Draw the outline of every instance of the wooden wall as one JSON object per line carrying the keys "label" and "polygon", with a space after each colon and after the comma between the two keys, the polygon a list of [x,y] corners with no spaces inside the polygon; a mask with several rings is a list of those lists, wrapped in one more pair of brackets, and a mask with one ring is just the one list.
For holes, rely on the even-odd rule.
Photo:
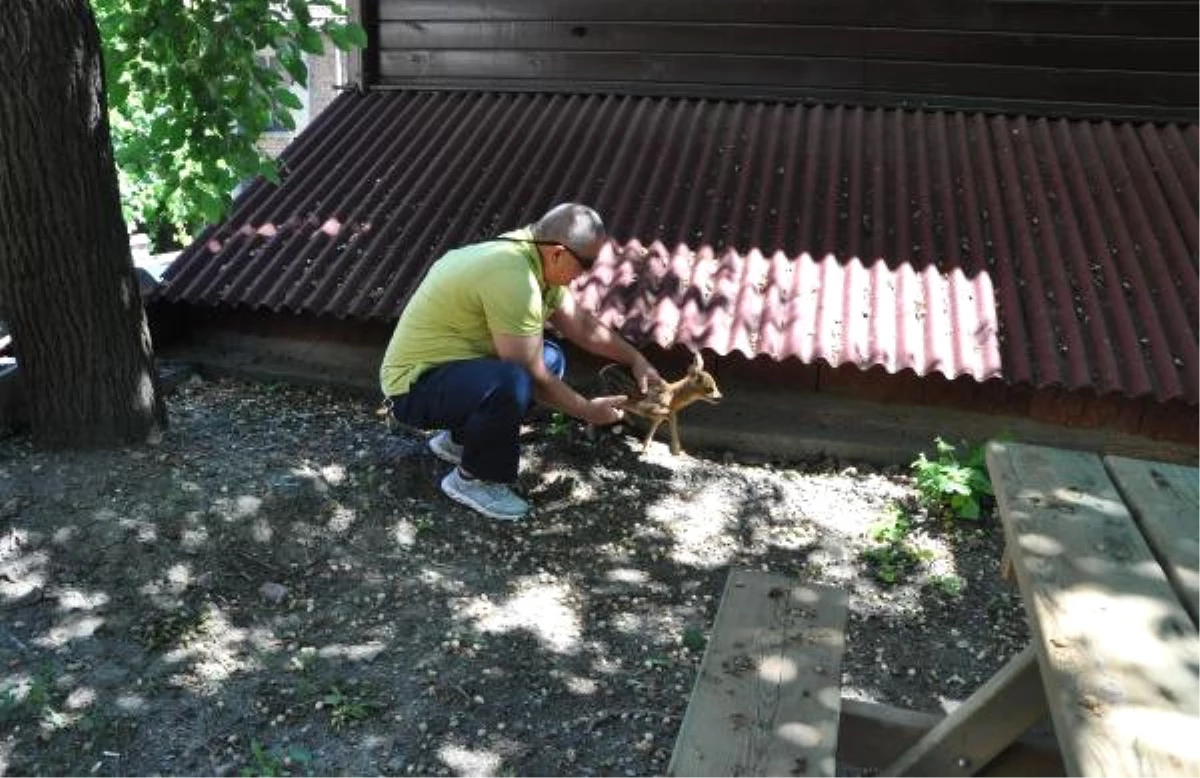
{"label": "wooden wall", "polygon": [[373,38],[365,72],[371,86],[554,91],[591,91],[707,97],[776,98],[891,106],[984,110],[1051,115],[1195,121],[1198,102],[1197,34],[1200,18],[1195,0],[648,0],[363,0],[364,19]]}

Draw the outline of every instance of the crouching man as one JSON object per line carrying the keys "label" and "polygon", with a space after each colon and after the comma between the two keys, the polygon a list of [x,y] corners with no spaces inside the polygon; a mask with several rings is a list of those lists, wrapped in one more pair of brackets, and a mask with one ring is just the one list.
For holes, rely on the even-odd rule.
{"label": "crouching man", "polygon": [[582,397],[564,382],[565,358],[558,344],[545,340],[542,332],[547,320],[566,338],[587,351],[629,367],[642,392],[663,381],[655,369],[637,350],[575,302],[567,286],[578,277],[590,271],[607,237],[601,218],[590,207],[568,203],[555,206],[534,224],[491,240],[450,251],[433,264],[400,317],[383,358],[380,373],[382,391],[396,420],[412,426],[439,431],[429,440],[432,453],[456,466],[441,482],[447,496],[493,519],[516,520],[527,514],[529,504],[509,488],[518,475],[520,424],[535,400],[588,423],[605,426],[621,419],[624,396]]}

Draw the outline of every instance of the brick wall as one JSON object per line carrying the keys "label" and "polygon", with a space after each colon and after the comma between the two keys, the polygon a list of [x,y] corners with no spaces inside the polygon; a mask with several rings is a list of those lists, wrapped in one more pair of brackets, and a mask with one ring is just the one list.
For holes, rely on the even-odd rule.
{"label": "brick wall", "polygon": [[[266,132],[258,143],[259,148],[273,158],[278,156],[302,129],[329,105],[337,94],[336,86],[344,77],[344,55],[326,39],[326,51],[320,56],[306,55],[309,77],[307,100],[307,111],[303,116],[297,117],[295,132]],[[338,66],[339,59],[342,59],[343,67]]]}

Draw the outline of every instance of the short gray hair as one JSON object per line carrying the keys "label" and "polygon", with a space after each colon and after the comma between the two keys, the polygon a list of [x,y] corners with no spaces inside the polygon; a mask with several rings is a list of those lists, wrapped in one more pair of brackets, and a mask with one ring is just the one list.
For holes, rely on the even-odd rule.
{"label": "short gray hair", "polygon": [[542,216],[532,227],[534,239],[550,241],[563,244],[575,252],[582,253],[606,238],[606,230],[600,217],[591,207],[574,203],[563,203],[553,207]]}

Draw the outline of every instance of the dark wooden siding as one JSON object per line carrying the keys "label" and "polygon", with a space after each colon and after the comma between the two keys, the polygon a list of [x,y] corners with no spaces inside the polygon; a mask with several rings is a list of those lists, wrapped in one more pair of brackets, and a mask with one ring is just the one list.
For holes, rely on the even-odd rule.
{"label": "dark wooden siding", "polygon": [[373,82],[383,86],[657,94],[703,97],[780,98],[891,106],[992,110],[1038,114],[1195,121],[1198,101],[1197,34],[1200,17],[1197,0],[1137,0],[1117,3],[1090,0],[625,0],[379,0],[373,24]]}

